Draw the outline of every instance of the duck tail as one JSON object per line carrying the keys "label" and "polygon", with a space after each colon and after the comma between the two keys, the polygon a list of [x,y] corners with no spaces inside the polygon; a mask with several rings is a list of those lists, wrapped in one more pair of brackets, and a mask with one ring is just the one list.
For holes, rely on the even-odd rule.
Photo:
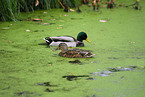
{"label": "duck tail", "polygon": [[42,39],[45,40],[48,45],[50,45],[52,43],[52,39],[48,37]]}

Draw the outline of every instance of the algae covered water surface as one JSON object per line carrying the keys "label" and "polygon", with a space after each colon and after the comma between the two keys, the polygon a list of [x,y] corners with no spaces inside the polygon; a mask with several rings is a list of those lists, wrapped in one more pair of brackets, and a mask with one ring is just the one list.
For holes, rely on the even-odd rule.
{"label": "algae covered water surface", "polygon": [[[92,7],[83,6],[81,7],[82,13],[78,13],[74,12],[66,13],[61,9],[53,9],[49,10],[35,11],[34,13],[22,14],[22,20],[15,23],[16,22],[0,22],[0,97],[144,97],[145,85],[145,72],[144,74],[145,66],[145,37],[144,39],[145,33],[145,8],[145,2],[141,0],[142,10],[135,10],[132,8],[120,7],[112,9],[107,9],[103,6],[100,10],[100,12],[96,12],[92,11]],[[84,41],[86,47],[81,47],[81,49],[91,50],[96,55],[92,58],[83,58],[77,59],[69,58],[65,58],[58,56],[59,51],[54,51],[55,47],[48,47],[43,39],[47,36],[52,36],[69,35],[77,38],[77,34],[81,31],[85,31],[88,35],[88,37],[91,43]],[[27,21],[27,19],[33,19],[35,18],[44,19],[41,22]],[[125,2],[124,0],[115,3],[122,3],[131,4],[134,2],[132,1]]]}

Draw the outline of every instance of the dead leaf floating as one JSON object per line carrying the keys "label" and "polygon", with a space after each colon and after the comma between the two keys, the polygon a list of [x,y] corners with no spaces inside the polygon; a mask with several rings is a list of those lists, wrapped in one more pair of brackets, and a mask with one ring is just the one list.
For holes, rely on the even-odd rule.
{"label": "dead leaf floating", "polygon": [[43,25],[51,25],[56,23],[40,23]]}
{"label": "dead leaf floating", "polygon": [[105,20],[99,20],[99,22],[108,22]]}
{"label": "dead leaf floating", "polygon": [[5,30],[8,30],[10,28],[8,27],[5,27],[1,29]]}
{"label": "dead leaf floating", "polygon": [[56,27],[56,29],[62,29],[62,27]]}
{"label": "dead leaf floating", "polygon": [[37,19],[29,19],[26,21],[31,21],[38,22],[42,22],[43,20],[44,19],[39,19],[35,18]]}
{"label": "dead leaf floating", "polygon": [[9,43],[13,43],[13,41],[8,41]]}
{"label": "dead leaf floating", "polygon": [[63,16],[70,16],[68,15],[64,14],[66,15]]}
{"label": "dead leaf floating", "polygon": [[49,19],[52,20],[57,20],[55,19]]}
{"label": "dead leaf floating", "polygon": [[42,23],[42,25],[51,25],[51,23]]}
{"label": "dead leaf floating", "polygon": [[31,31],[27,29],[28,30],[24,30],[27,32]]}
{"label": "dead leaf floating", "polygon": [[135,42],[128,42],[131,43],[137,43]]}
{"label": "dead leaf floating", "polygon": [[60,25],[58,26],[62,26],[64,25]]}
{"label": "dead leaf floating", "polygon": [[33,19],[33,21],[38,21],[42,22],[44,20],[42,19]]}

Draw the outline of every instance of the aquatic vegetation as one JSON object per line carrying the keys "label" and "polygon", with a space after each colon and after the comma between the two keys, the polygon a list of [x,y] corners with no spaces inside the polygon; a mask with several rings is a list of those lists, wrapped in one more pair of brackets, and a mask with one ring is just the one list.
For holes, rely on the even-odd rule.
{"label": "aquatic vegetation", "polygon": [[[21,12],[28,12],[32,11],[34,12],[35,10],[44,9],[42,10],[46,9],[59,8],[61,8],[60,3],[59,4],[58,0],[38,0],[37,3],[37,7],[36,5],[36,1],[34,0],[5,0],[7,1],[3,0],[0,0],[0,22],[1,20],[4,21],[10,21],[12,20],[16,22],[17,18]],[[71,7],[76,7],[74,6],[78,5],[80,0],[68,0],[69,3],[66,4]]]}

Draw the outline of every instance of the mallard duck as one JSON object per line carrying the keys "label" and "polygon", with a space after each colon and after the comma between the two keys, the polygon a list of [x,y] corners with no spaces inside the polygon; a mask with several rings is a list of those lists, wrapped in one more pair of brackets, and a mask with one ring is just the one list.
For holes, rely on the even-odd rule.
{"label": "mallard duck", "polygon": [[93,56],[96,54],[92,54],[90,51],[81,49],[75,49],[77,48],[73,49],[68,49],[68,48],[67,44],[63,43],[60,43],[57,49],[62,51],[59,53],[59,56],[71,58],[88,58]]}
{"label": "mallard duck", "polygon": [[73,38],[75,37],[69,36],[62,36],[52,37],[48,37],[44,38],[44,39],[48,45],[55,46],[57,46],[61,43],[65,43],[69,46],[67,47],[83,47],[84,45],[83,40],[85,40],[89,42],[90,42],[87,37],[87,34],[84,32],[80,32],[77,37],[77,39]]}

